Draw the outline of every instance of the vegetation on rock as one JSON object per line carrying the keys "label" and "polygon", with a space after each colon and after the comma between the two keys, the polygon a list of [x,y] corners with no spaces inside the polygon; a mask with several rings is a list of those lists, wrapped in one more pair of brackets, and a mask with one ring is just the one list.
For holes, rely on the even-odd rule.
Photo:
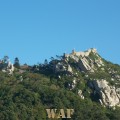
{"label": "vegetation on rock", "polygon": [[[87,68],[84,72],[82,68],[79,64],[81,57],[80,55],[77,62],[77,57],[74,52],[75,57],[71,56],[67,57],[65,55],[53,59],[49,62],[45,59],[44,64],[39,64],[32,66],[24,65],[20,65],[18,58],[15,58],[15,63],[14,65],[15,69],[11,75],[6,72],[0,71],[0,120],[48,120],[46,109],[61,109],[73,108],[75,111],[71,119],[72,120],[120,120],[120,107],[116,105],[112,107],[108,106],[101,105],[100,101],[101,97],[99,93],[96,92],[91,83],[96,80],[104,80],[108,81],[109,85],[114,86],[117,90],[120,86],[120,66],[107,61],[102,58],[96,53],[92,52],[87,56],[84,57],[89,61],[89,66],[95,71],[87,70]],[[81,94],[78,94],[78,91],[82,91]],[[5,63],[7,58],[5,57]],[[93,68],[92,63],[94,66]],[[83,97],[80,96],[85,96]]]}

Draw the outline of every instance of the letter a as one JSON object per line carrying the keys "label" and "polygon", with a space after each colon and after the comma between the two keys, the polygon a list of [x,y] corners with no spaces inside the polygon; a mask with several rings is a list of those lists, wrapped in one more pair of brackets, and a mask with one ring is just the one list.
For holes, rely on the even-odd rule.
{"label": "letter a", "polygon": [[60,109],[60,111],[57,118],[67,118],[65,116],[64,109]]}

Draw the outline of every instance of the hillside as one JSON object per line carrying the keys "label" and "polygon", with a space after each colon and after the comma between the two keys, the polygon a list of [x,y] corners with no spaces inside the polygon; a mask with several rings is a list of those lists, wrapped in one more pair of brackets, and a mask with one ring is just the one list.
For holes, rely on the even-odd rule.
{"label": "hillside", "polygon": [[[28,64],[23,65],[19,65],[19,61],[16,57],[16,64],[12,65],[6,56],[5,58],[0,60],[0,120],[50,120],[47,114],[46,109],[74,109],[74,113],[70,119],[71,120],[120,120],[120,66],[107,61],[98,54],[96,49],[92,48],[88,50],[83,52],[77,52],[73,50],[71,54],[64,54],[61,56],[56,56],[56,58],[52,57],[50,62],[45,60],[44,64],[37,64],[33,66],[27,65]],[[67,114],[65,110],[65,115]],[[54,118],[55,120],[59,118]]]}

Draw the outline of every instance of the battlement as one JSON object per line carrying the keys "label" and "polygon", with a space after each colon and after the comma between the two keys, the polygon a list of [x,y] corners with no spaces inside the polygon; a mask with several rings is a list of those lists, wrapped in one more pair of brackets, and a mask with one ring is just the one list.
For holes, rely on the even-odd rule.
{"label": "battlement", "polygon": [[97,53],[97,49],[93,48],[90,49],[86,50],[88,51],[81,52],[83,51],[77,52],[74,50],[71,51],[73,52],[69,54],[65,54],[65,57],[68,57],[72,55],[80,56],[84,57],[82,56],[89,56],[89,55],[91,52],[96,53]]}

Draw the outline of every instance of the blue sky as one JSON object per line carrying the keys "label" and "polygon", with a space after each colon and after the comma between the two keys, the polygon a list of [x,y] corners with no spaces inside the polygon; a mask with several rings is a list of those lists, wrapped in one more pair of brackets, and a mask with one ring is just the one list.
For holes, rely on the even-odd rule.
{"label": "blue sky", "polygon": [[119,54],[120,48],[120,0],[33,0],[18,0],[20,1],[14,0],[1,0],[0,3],[0,57],[1,59],[4,55],[8,55],[13,62],[15,56],[19,58],[21,63],[35,64],[39,62],[43,62],[47,57],[48,61],[51,56],[60,55],[65,52],[69,54],[74,47],[76,51],[83,51],[89,48],[93,47],[97,48],[98,51],[101,56],[110,61],[120,64],[120,52]]}

